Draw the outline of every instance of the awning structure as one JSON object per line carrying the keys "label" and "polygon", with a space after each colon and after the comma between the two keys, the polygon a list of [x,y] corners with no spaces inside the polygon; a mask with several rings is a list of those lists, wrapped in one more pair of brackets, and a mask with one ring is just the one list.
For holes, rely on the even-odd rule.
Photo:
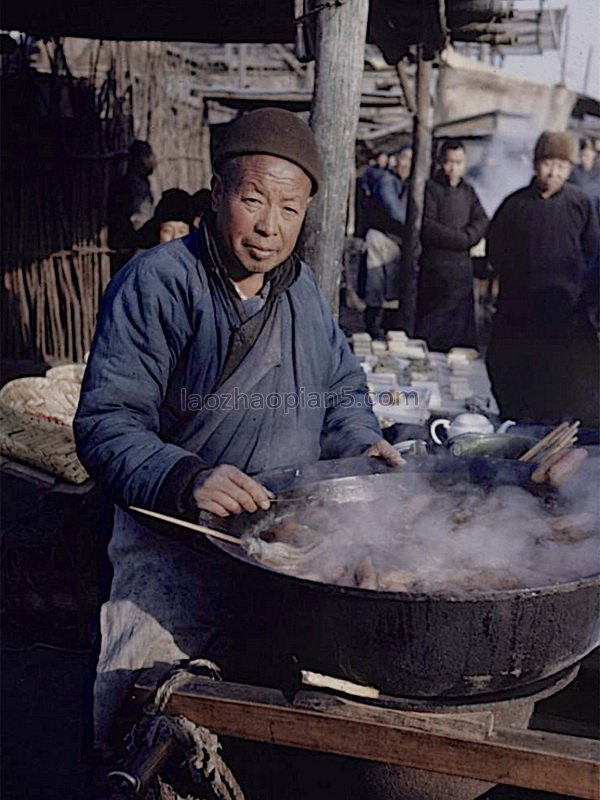
{"label": "awning structure", "polygon": [[64,0],[54,3],[41,4],[35,0],[5,0],[2,12],[2,27],[6,30],[19,30],[42,36],[77,36],[96,39],[225,42],[292,42],[294,38],[294,17],[293,0],[201,0],[197,3],[186,0],[150,0],[143,4],[135,0]]}
{"label": "awning structure", "polygon": [[[184,0],[154,0],[141,4],[135,0],[63,0],[59,3],[40,4],[35,0],[4,0],[1,26],[6,30],[18,30],[44,37],[67,36],[114,40],[182,41],[216,43],[291,43],[296,41],[310,53],[310,39],[298,30],[302,22],[310,28],[315,11],[330,3],[317,0],[205,0],[195,3]],[[441,47],[449,32],[454,40],[510,43],[505,27],[512,25],[513,12],[508,13],[506,3],[497,0],[371,0],[367,41],[378,44],[389,63],[395,63],[405,54],[410,45],[421,44],[432,53]]]}

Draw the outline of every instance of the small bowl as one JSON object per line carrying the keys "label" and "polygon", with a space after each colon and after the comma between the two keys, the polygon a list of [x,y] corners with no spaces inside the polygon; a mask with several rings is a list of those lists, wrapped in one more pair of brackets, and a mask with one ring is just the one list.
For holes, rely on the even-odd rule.
{"label": "small bowl", "polygon": [[455,437],[449,446],[449,451],[452,455],[490,458],[511,459],[517,459],[533,446],[539,440],[529,436],[507,433],[482,434],[466,433]]}

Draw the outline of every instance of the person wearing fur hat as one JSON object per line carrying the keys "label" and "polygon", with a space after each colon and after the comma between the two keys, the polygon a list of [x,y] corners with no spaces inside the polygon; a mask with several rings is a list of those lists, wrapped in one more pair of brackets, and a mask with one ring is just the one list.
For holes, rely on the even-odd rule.
{"label": "person wearing fur hat", "polygon": [[109,553],[114,569],[110,598],[101,611],[101,648],[95,688],[96,745],[106,747],[119,706],[139,669],[192,656],[221,660],[228,649],[227,617],[237,591],[236,576],[211,554],[191,556],[185,547],[159,535],[144,517],[129,510],[132,505],[194,520],[200,510],[222,516],[269,509],[273,496],[256,475],[266,470],[361,454],[379,456],[396,466],[403,461],[384,439],[368,400],[365,376],[321,294],[313,271],[294,252],[304,217],[322,177],[316,142],[310,128],[292,112],[269,108],[250,112],[230,125],[216,148],[211,203],[196,232],[146,251],[129,262],[109,285],[104,298],[88,362],[74,426],[79,456],[93,478],[106,488],[117,504]]}
{"label": "person wearing fur hat", "polygon": [[500,280],[500,291],[487,360],[493,389],[503,417],[552,424],[564,417],[579,418],[584,426],[596,426],[600,423],[598,386],[600,365],[599,342],[593,323],[597,316],[597,276],[600,235],[597,216],[590,199],[577,187],[567,182],[578,152],[577,139],[568,132],[544,132],[536,143],[534,157],[534,176],[530,184],[505,199],[493,218],[488,235],[488,257]]}

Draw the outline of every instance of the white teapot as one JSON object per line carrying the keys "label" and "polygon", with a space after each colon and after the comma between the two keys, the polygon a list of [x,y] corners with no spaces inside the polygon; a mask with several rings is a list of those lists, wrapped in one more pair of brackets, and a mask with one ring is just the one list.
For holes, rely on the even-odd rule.
{"label": "white teapot", "polygon": [[445,441],[449,443],[461,435],[466,434],[482,434],[505,433],[508,429],[516,424],[515,422],[508,420],[501,424],[496,432],[493,425],[485,415],[474,413],[461,413],[455,417],[453,421],[446,419],[436,419],[430,426],[430,434],[432,439],[435,444],[442,445],[445,443],[437,433],[438,429],[442,428],[446,430],[446,434]]}

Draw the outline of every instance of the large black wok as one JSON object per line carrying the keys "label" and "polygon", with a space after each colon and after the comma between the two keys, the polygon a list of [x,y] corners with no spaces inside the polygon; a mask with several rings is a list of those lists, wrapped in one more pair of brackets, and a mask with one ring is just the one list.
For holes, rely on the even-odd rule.
{"label": "large black wok", "polygon": [[[235,615],[240,663],[235,667],[239,677],[260,684],[286,683],[291,669],[306,669],[377,687],[383,693],[401,697],[479,700],[529,693],[542,687],[577,663],[600,642],[600,575],[587,576],[573,582],[530,589],[425,595],[364,590],[318,583],[275,572],[251,559],[240,548],[219,542],[215,545],[227,560],[233,559],[240,568],[239,605]],[[341,478],[331,477],[331,466],[328,479],[315,483],[320,467],[304,468],[304,473],[287,470],[265,474],[262,480],[290,502],[265,512],[231,518],[219,527],[237,535],[272,524],[282,512],[289,513],[295,501],[302,508],[307,498],[372,499],[402,480],[402,472],[385,470],[357,459],[337,465],[336,472],[343,474],[350,469],[384,474]],[[428,458],[414,460],[406,469],[461,473],[474,480],[528,484],[530,466],[478,459]],[[312,482],[284,491],[296,480]]]}

